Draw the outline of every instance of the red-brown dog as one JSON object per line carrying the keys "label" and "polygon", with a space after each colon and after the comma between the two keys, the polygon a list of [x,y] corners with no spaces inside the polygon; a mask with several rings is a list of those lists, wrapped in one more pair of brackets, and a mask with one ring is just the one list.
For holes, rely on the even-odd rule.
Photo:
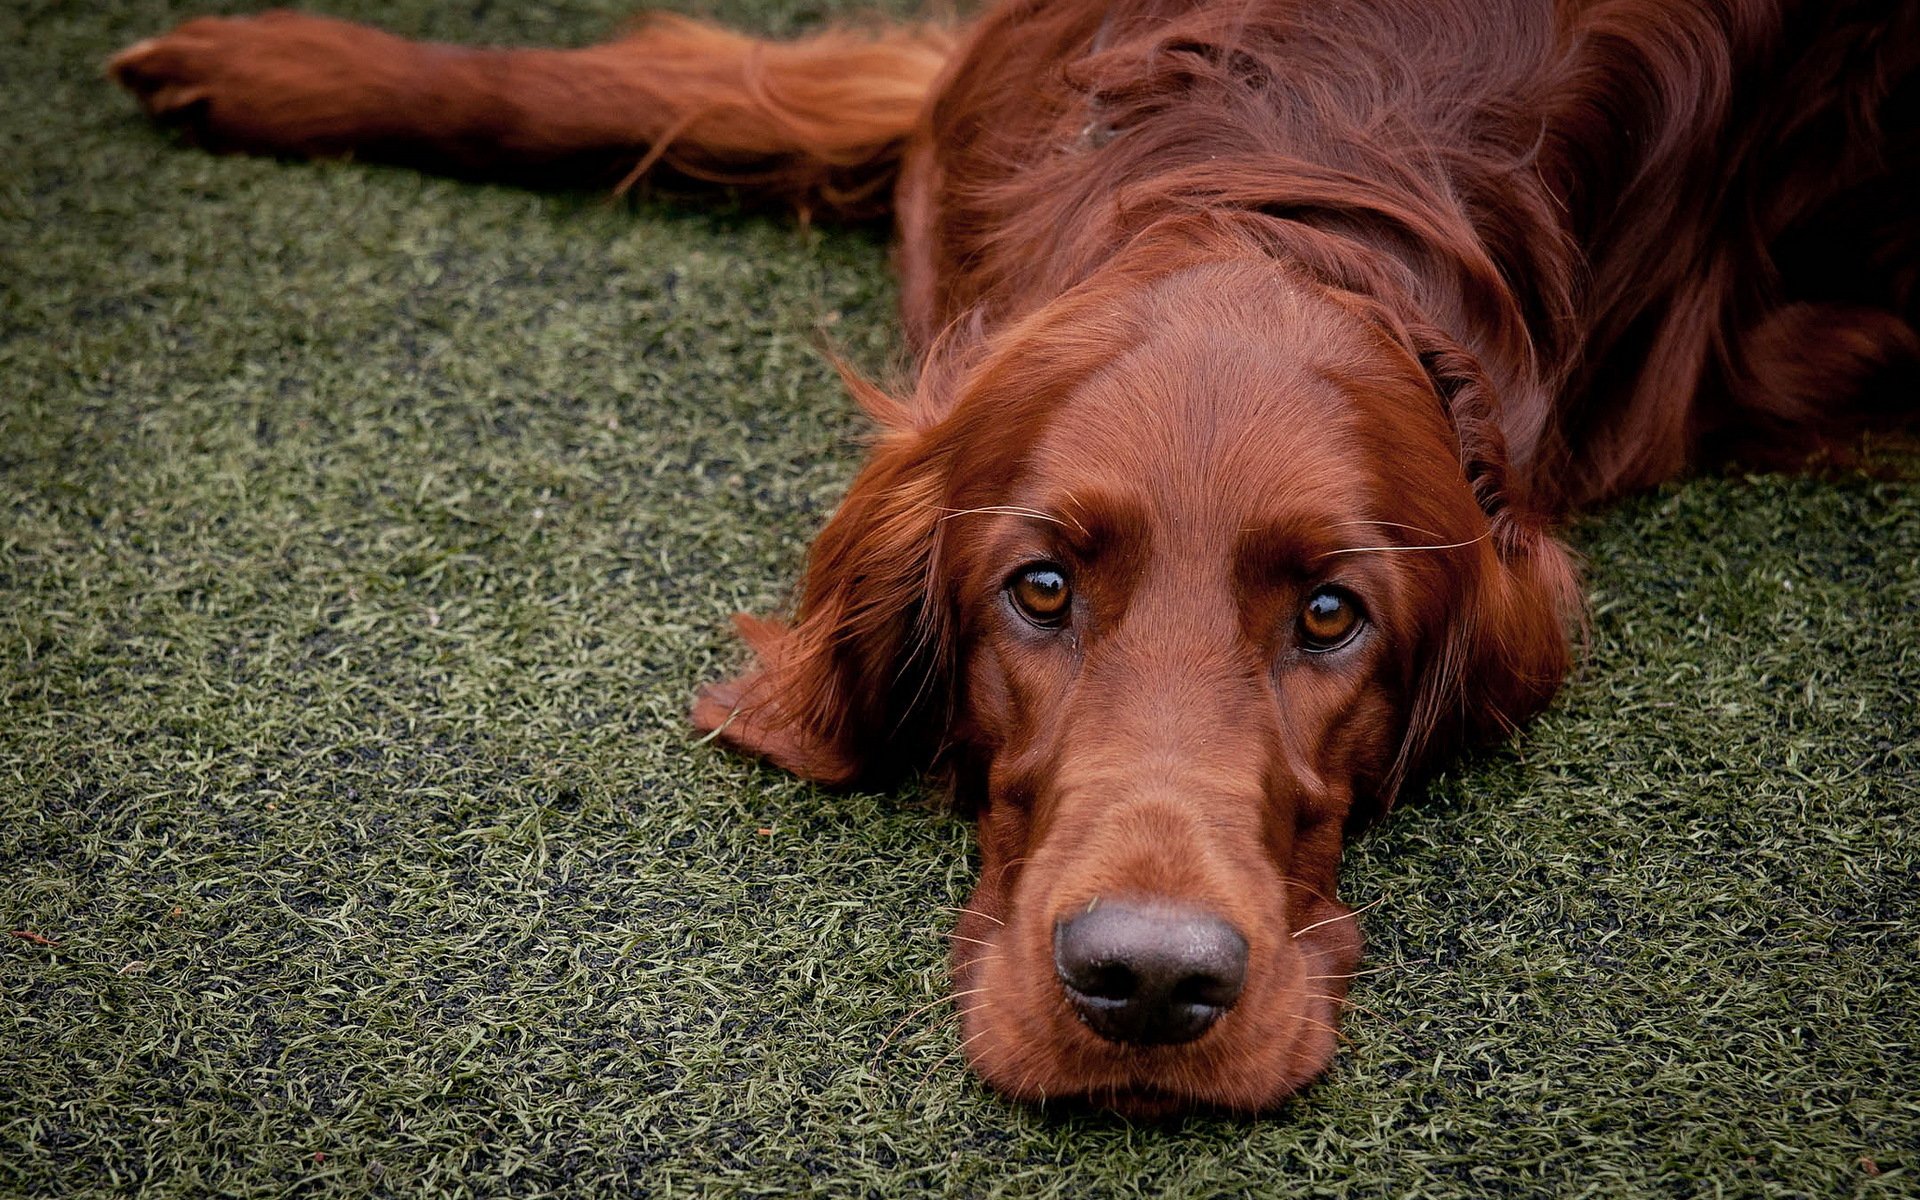
{"label": "red-brown dog", "polygon": [[834,785],[936,764],[979,817],[983,876],[953,943],[968,1054],[990,1083],[1019,1098],[1078,1097],[1136,1112],[1273,1106],[1325,1068],[1360,939],[1334,892],[1343,834],[1454,746],[1503,735],[1541,708],[1563,678],[1579,600],[1569,559],[1542,527],[1566,508],[1649,485],[1745,444],[1801,456],[1853,420],[1892,413],[1889,380],[1915,358],[1920,5],[1891,0],[1010,0],[958,33],[905,26],[773,44],[666,17],[615,43],[578,51],[473,50],[408,42],[367,28],[296,14],[195,22],[121,53],[110,69],[153,112],[214,149],[384,158],[474,174],[634,179],[650,170],[758,187],[813,212],[897,212],[906,324],[921,365],[911,397],[851,385],[884,432],[846,501],[817,539],[794,620],[743,622],[757,666],[700,698],[694,720],[734,746]]}

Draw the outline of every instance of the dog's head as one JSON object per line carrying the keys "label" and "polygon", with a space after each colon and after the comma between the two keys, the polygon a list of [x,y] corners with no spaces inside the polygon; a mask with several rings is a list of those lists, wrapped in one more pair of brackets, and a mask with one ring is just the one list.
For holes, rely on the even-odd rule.
{"label": "dog's head", "polygon": [[744,622],[758,665],[700,699],[695,720],[732,745],[833,784],[939,759],[979,818],[982,877],[955,934],[953,960],[968,1055],[987,1081],[1018,1098],[1081,1098],[1139,1113],[1202,1105],[1252,1111],[1274,1105],[1324,1069],[1361,940],[1334,890],[1344,831],[1444,746],[1501,733],[1542,706],[1565,672],[1573,577],[1564,552],[1510,509],[1500,440],[1482,410],[1484,383],[1468,355],[1379,315],[1370,302],[1260,260],[1203,262],[1165,271],[1109,272],[1005,330],[964,371],[931,380],[913,405],[865,394],[886,433],[815,548],[794,622]]}

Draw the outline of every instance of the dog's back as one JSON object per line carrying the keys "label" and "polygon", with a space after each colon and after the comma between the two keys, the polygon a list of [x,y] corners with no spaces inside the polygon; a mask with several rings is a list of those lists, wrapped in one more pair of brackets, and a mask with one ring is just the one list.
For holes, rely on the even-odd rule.
{"label": "dog's back", "polygon": [[1891,0],[1849,4],[1663,2],[1489,5],[1431,0],[1346,5],[1145,3],[1004,5],[983,22],[932,108],[923,167],[910,166],[902,202],[909,324],[924,339],[970,308],[1017,313],[1072,285],[1148,224],[1178,210],[1232,210],[1329,230],[1371,230],[1425,290],[1418,302],[1497,370],[1508,442],[1547,504],[1586,502],[1671,478],[1703,450],[1786,448],[1803,455],[1818,434],[1848,431],[1851,417],[1884,416],[1912,392],[1920,237],[1911,180],[1920,177],[1920,7]]}

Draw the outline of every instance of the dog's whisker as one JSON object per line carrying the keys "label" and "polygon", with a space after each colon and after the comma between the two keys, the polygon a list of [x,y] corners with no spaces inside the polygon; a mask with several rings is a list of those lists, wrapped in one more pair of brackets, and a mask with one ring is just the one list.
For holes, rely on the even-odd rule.
{"label": "dog's whisker", "polygon": [[1391,1024],[1389,1019],[1376,1011],[1349,998],[1333,996],[1319,993],[1303,992],[1297,994],[1306,998],[1323,1000],[1335,1006],[1337,1010],[1351,1010],[1363,1013],[1378,1020]]}
{"label": "dog's whisker", "polygon": [[1342,974],[1320,975],[1312,975],[1300,977],[1304,981],[1324,981],[1347,980],[1388,972],[1398,966],[1415,964],[1389,964],[1378,967]]}
{"label": "dog's whisker", "polygon": [[973,915],[992,922],[997,925],[1005,926],[1005,922],[997,918],[973,908],[962,906],[935,906],[938,910]]}
{"label": "dog's whisker", "polygon": [[[1038,1077],[1044,1068],[1044,1064],[1034,1060],[1022,1072],[1014,1092],[1017,1095],[1023,1095]],[[1044,1105],[1045,1097],[1043,1090],[1038,1102]]]}
{"label": "dog's whisker", "polygon": [[1325,919],[1314,923],[1294,932],[1290,936],[1296,939],[1307,933],[1324,926],[1354,918],[1383,902],[1387,898],[1383,895],[1368,903],[1352,910],[1345,914]]}
{"label": "dog's whisker", "polygon": [[945,1052],[922,1072],[921,1080],[915,1088],[912,1099],[919,1100],[937,1077],[942,1067],[955,1058],[960,1052],[957,1047]]}
{"label": "dog's whisker", "polygon": [[944,1004],[953,1002],[966,997],[984,992],[986,988],[982,987],[946,994],[914,1010],[901,1019],[882,1040],[874,1055],[875,1063],[893,1040],[907,1025],[918,1017]]}
{"label": "dog's whisker", "polygon": [[1284,885],[1295,887],[1330,905],[1338,904],[1337,901],[1316,889],[1304,883],[1289,877],[1283,877],[1281,881]]}
{"label": "dog's whisker", "polygon": [[[964,965],[969,969],[980,964],[1003,960],[1007,955],[1001,954],[983,955],[971,959]],[[949,978],[953,978],[950,973]]]}
{"label": "dog's whisker", "polygon": [[940,1069],[957,1057],[963,1056],[967,1046],[989,1031],[980,1030],[964,1039],[949,1049],[923,1072],[922,1090],[930,1086],[937,1077]]}
{"label": "dog's whisker", "polygon": [[1300,1023],[1316,1027],[1325,1031],[1341,1042],[1345,1042],[1349,1040],[1343,1032],[1336,1027],[1301,1014],[1292,1014],[1292,1019]]}

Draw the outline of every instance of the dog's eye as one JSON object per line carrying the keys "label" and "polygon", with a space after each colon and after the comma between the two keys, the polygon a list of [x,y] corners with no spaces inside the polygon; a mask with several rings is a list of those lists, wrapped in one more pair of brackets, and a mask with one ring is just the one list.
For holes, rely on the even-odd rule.
{"label": "dog's eye", "polygon": [[1336,649],[1350,641],[1360,627],[1362,615],[1358,599],[1342,589],[1328,586],[1319,588],[1310,595],[1300,613],[1300,630],[1303,647],[1312,652],[1322,652]]}
{"label": "dog's eye", "polygon": [[1050,564],[1039,564],[1022,568],[1009,580],[1008,591],[1018,609],[1030,620],[1039,625],[1051,627],[1063,624],[1068,614],[1071,594],[1067,578],[1059,568]]}

